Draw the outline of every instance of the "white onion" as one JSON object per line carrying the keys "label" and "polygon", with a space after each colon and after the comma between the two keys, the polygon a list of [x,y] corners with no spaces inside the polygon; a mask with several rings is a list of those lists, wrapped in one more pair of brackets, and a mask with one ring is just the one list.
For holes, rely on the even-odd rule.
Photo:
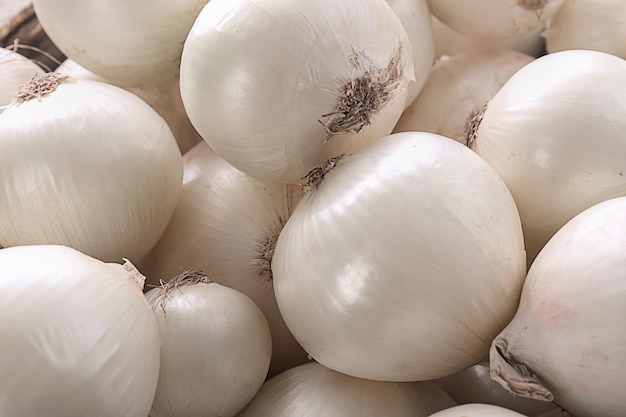
{"label": "white onion", "polygon": [[549,54],[535,60],[521,69],[509,79],[488,104],[477,126],[472,148],[494,168],[506,183],[517,203],[522,221],[529,265],[542,247],[556,231],[575,215],[597,202],[613,197],[626,194],[626,136],[626,60],[601,52],[576,50]]}
{"label": "white onion", "polygon": [[429,417],[526,417],[526,416],[517,412],[499,406],[477,403],[468,404],[458,405],[438,412],[430,415]]}
{"label": "white onion", "polygon": [[487,101],[491,99],[508,79],[521,68],[533,60],[532,56],[509,50],[487,49],[466,52],[439,60],[431,72],[427,81],[416,100],[404,112],[395,127],[393,132],[420,131],[436,133],[453,139],[466,145],[470,122],[482,109]]}
{"label": "white onion", "polygon": [[37,64],[18,53],[8,49],[0,47],[0,111],[13,100],[18,90],[20,84],[26,83],[36,75],[44,72]]}
{"label": "white onion", "polygon": [[475,0],[461,3],[457,0],[428,0],[431,13],[442,22],[457,31],[469,36],[487,39],[499,39],[520,36],[528,33],[544,25],[559,9],[565,0],[514,0],[510,1],[494,0]]}
{"label": "white onion", "polygon": [[173,81],[178,72],[183,43],[197,15],[208,0],[163,0],[156,2],[149,0],[33,0],[33,5],[38,21],[54,44],[68,57],[87,69],[116,83],[120,83],[126,86],[138,86]]}
{"label": "white onion", "polygon": [[273,250],[278,234],[301,197],[300,186],[292,185],[262,183],[237,170],[215,154],[205,142],[201,142],[184,155],[184,176],[180,197],[169,224],[159,241],[145,258],[136,263],[152,284],[158,284],[159,280],[168,280],[186,270],[202,271],[218,283],[239,290],[257,303],[266,316],[272,333],[273,355],[269,376],[308,361],[306,354],[288,330],[278,310],[274,294],[270,264]]}
{"label": "white onion", "polygon": [[192,272],[187,272],[146,293],[146,297],[157,319],[161,340],[159,379],[150,417],[233,417],[253,398],[265,380],[269,366],[272,348],[270,330],[263,314],[253,301],[237,290],[212,282],[207,276]]}
{"label": "white onion", "polygon": [[491,378],[489,367],[483,364],[477,364],[460,372],[434,381],[440,386],[459,404],[479,403],[495,405],[530,416],[536,416],[541,413],[553,410],[561,410],[555,404],[517,396],[512,394]]}
{"label": "white onion", "polygon": [[431,66],[434,62],[435,52],[434,34],[431,19],[431,14],[429,10],[427,0],[386,0],[390,7],[399,18],[407,32],[412,49],[411,52],[414,64],[414,72],[415,80],[409,84],[405,108],[409,106],[415,99],[424,85],[429,75],[426,64],[430,62]]}
{"label": "white onion", "polygon": [[612,54],[626,59],[626,3],[622,0],[565,0],[564,4],[559,11],[549,22],[548,28],[543,34],[546,40],[546,48],[548,53],[574,49],[586,49],[600,51]]}
{"label": "white onion", "polygon": [[537,416],[538,417],[573,417],[568,413],[564,410],[561,409],[558,409],[554,410],[548,411]]}
{"label": "white onion", "polygon": [[507,49],[517,51],[535,57],[540,56],[544,51],[545,45],[545,41],[542,35],[545,28],[544,25],[539,26],[530,32],[517,36],[501,39],[487,39],[471,37],[458,32],[446,25],[434,16],[431,16],[435,49],[435,60],[445,55],[450,56],[475,50],[490,49]]}
{"label": "white onion", "polygon": [[15,417],[61,416],[66,417],[147,417],[157,386],[159,368],[159,336],[156,321],[141,291],[144,277],[130,264],[107,264],[67,247],[52,245],[32,245],[0,249],[0,289],[3,299],[0,308],[0,415]]}
{"label": "white onion", "polygon": [[405,417],[425,417],[434,412],[456,404],[438,385],[428,381],[408,383],[398,383],[366,380],[352,377],[330,370],[315,362],[311,362],[288,370],[267,381],[253,400],[237,417],[311,417],[330,416],[353,417],[378,417],[382,416]]}
{"label": "white onion", "polygon": [[135,95],[115,86],[93,81],[66,79],[54,72],[32,80],[22,91],[23,99],[14,102],[0,114],[0,246],[53,243],[70,246],[98,259],[112,262],[125,257],[133,260],[145,255],[156,242],[165,228],[175,207],[182,181],[182,159],[175,140],[166,122],[151,108]]}
{"label": "white onion", "polygon": [[560,229],[544,247],[529,270],[523,289],[519,308],[514,318],[493,342],[490,354],[491,376],[516,395],[554,401],[576,417],[621,417],[626,415],[626,335],[624,328],[626,285],[624,278],[626,267],[625,235],[626,231],[626,197],[620,197],[599,203],[582,212]]}
{"label": "white onion", "polygon": [[[183,105],[178,80],[174,80],[167,83],[156,85],[150,85],[139,87],[128,87],[127,90],[135,94],[142,99],[164,118],[170,127],[175,138],[179,146],[180,152],[184,154],[202,139],[189,120]],[[124,88],[124,86],[116,83],[94,73],[86,69],[71,59],[66,59],[54,71],[74,78],[105,82]]]}
{"label": "white onion", "polygon": [[[304,175],[330,157],[373,141],[391,132],[405,106],[409,83],[415,79],[409,38],[399,19],[386,2],[378,0],[212,0],[204,7],[185,41],[180,71],[181,95],[191,122],[215,152],[238,169],[262,181],[299,183]],[[420,63],[424,71],[429,72],[432,65],[430,61]],[[433,39],[422,38],[427,43]]]}
{"label": "white onion", "polygon": [[438,378],[461,370],[486,358],[490,342],[514,315],[526,268],[520,220],[513,199],[502,181],[484,161],[466,147],[445,137],[433,134],[413,132],[387,136],[339,160],[314,189],[300,201],[279,236],[272,262],[275,293],[280,311],[289,329],[307,352],[321,364],[349,375],[376,380],[409,381]]}

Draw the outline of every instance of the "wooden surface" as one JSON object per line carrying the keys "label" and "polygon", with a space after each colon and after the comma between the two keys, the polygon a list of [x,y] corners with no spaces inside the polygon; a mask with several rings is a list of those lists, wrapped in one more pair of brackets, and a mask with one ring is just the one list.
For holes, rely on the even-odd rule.
{"label": "wooden surface", "polygon": [[30,0],[0,0],[0,46],[10,48],[39,63],[44,69],[51,70],[55,69],[59,62],[63,61],[65,57],[62,52],[58,49],[48,37],[38,21]]}

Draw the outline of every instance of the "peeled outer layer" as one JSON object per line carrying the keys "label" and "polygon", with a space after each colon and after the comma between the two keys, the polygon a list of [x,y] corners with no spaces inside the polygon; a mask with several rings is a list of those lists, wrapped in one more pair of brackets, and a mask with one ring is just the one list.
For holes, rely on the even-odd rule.
{"label": "peeled outer layer", "polygon": [[488,364],[481,363],[449,376],[433,381],[440,386],[459,404],[464,404],[477,403],[494,405],[512,410],[525,415],[532,416],[537,416],[541,413],[555,410],[560,412],[560,408],[552,403],[521,397],[513,394],[504,388],[491,378]]}
{"label": "peeled outer layer", "polygon": [[435,56],[435,48],[433,28],[431,20],[431,14],[428,8],[427,0],[386,0],[389,5],[399,18],[407,32],[411,46],[411,53],[414,64],[414,72],[415,80],[409,84],[405,107],[406,108],[415,100],[425,83],[429,75],[428,64],[433,65]]}
{"label": "peeled outer layer", "polygon": [[511,410],[499,406],[477,403],[473,403],[471,404],[465,404],[456,406],[430,415],[429,417],[525,417],[527,416]]}
{"label": "peeled outer layer", "polygon": [[160,280],[168,281],[186,270],[201,271],[217,282],[240,291],[249,297],[260,307],[268,321],[272,333],[273,357],[269,372],[270,376],[308,361],[306,353],[293,337],[282,319],[275,299],[270,265],[273,248],[280,231],[303,194],[299,186],[260,182],[237,170],[213,152],[205,142],[200,142],[184,156],[184,177],[179,199],[169,224],[159,241],[146,256],[136,263],[151,285],[159,285]]}
{"label": "peeled outer layer", "polygon": [[620,197],[602,202],[582,212],[560,229],[543,249],[531,267],[524,285],[519,309],[510,324],[494,339],[490,354],[491,377],[517,395],[541,399],[552,399],[571,414],[578,417],[616,417],[626,415],[626,377],[626,334],[624,330],[624,318],[626,314],[626,283],[624,276],[626,269],[626,224],[624,217],[626,197]]}
{"label": "peeled outer layer", "polygon": [[183,43],[195,19],[208,0],[163,0],[156,2],[148,0],[32,0],[38,21],[52,41],[66,56],[92,72],[127,87],[154,84],[174,80],[178,73]]}
{"label": "peeled outer layer", "polygon": [[[409,37],[397,16],[386,2],[377,0],[212,0],[203,9],[185,41],[180,71],[181,94],[185,108],[193,125],[216,153],[238,169],[262,181],[300,183],[305,175],[328,158],[363,145],[390,133],[404,108],[409,84],[415,77]],[[425,71],[429,71],[432,61],[422,63]]]}
{"label": "peeled outer layer", "polygon": [[526,34],[544,25],[552,17],[556,14],[565,0],[513,0],[509,1],[495,0],[474,0],[470,2],[464,2],[461,6],[458,0],[428,0],[430,11],[439,20],[453,29],[468,36],[486,39],[501,39],[514,37]]}
{"label": "peeled outer layer", "polygon": [[5,247],[32,244],[61,244],[69,246],[103,261],[116,262],[123,258],[134,260],[144,256],[157,241],[173,213],[182,181],[182,158],[171,130],[161,116],[134,94],[112,85],[93,81],[67,79],[60,81],[56,89],[40,97],[13,104],[0,114],[0,245]]}
{"label": "peeled outer layer", "polygon": [[450,56],[475,50],[491,49],[496,48],[514,50],[535,57],[542,55],[545,51],[545,41],[542,34],[546,26],[542,25],[527,33],[517,36],[501,39],[487,39],[477,38],[465,35],[456,31],[440,21],[435,16],[431,16],[435,48],[435,58],[436,60],[445,55]]}
{"label": "peeled outer layer", "polygon": [[565,0],[564,4],[559,11],[549,22],[548,29],[544,32],[547,52],[551,53],[565,50],[584,49],[606,52],[626,59],[626,3],[622,0]]}
{"label": "peeled outer layer", "polygon": [[18,53],[8,49],[0,47],[0,112],[2,112],[4,106],[8,106],[15,97],[17,93],[20,84],[28,82],[35,74],[44,72],[37,64]]}
{"label": "peeled outer layer", "polygon": [[265,382],[258,394],[237,417],[317,417],[322,416],[367,417],[391,416],[398,417],[427,417],[432,413],[452,406],[456,404],[440,387],[429,381],[402,383],[375,381],[356,378],[333,371],[315,362],[311,362],[288,370]]}
{"label": "peeled outer layer", "polygon": [[467,143],[468,130],[471,121],[514,73],[533,60],[531,56],[510,50],[498,49],[486,49],[467,52],[440,59],[433,68],[426,83],[415,101],[404,112],[395,127],[393,132],[416,131],[436,133],[453,139],[463,144]]}
{"label": "peeled outer layer", "polygon": [[476,127],[471,147],[498,172],[507,185],[516,201],[522,221],[529,265],[543,246],[557,230],[578,213],[596,203],[626,193],[626,61],[606,53],[578,50],[553,53],[539,58],[527,65],[510,78],[488,104]]}
{"label": "peeled outer layer", "polygon": [[376,380],[409,381],[433,379],[454,373],[479,362],[486,357],[491,340],[513,318],[526,269],[520,220],[512,197],[503,182],[485,162],[463,145],[435,134],[413,132],[390,135],[338,161],[315,189],[299,203],[279,236],[272,263],[276,299],[286,324],[303,347],[315,360],[330,368],[353,376]]}
{"label": "peeled outer layer", "polygon": [[106,264],[67,247],[51,245],[31,245],[19,247],[0,249],[0,289],[3,299],[0,308],[0,415],[15,417],[45,417],[52,416],[75,417],[147,416],[156,390],[159,371],[159,337],[157,323],[141,291],[141,274],[128,265]]}
{"label": "peeled outer layer", "polygon": [[272,347],[270,332],[265,316],[252,300],[237,290],[212,282],[191,282],[170,288],[155,288],[145,294],[157,319],[161,341],[160,368],[159,379],[150,417],[234,417],[256,394],[265,380],[270,362]]}

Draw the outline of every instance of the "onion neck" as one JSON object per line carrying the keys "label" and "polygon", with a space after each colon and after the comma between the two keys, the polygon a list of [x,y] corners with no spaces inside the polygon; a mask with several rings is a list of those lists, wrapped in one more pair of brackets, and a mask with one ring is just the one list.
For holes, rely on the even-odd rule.
{"label": "onion neck", "polygon": [[518,5],[523,8],[529,10],[542,10],[548,1],[549,0],[518,0]]}
{"label": "onion neck", "polygon": [[20,85],[16,98],[17,102],[20,103],[26,102],[35,99],[40,100],[43,96],[47,95],[56,90],[59,84],[60,84],[69,78],[68,76],[53,72],[49,72],[44,74],[37,74],[27,83]]}
{"label": "onion neck", "polygon": [[506,340],[498,336],[492,344],[490,350],[490,375],[493,380],[497,382],[510,393],[523,397],[543,401],[550,402],[554,400],[553,394],[545,387],[540,382],[535,374],[525,365],[516,361],[514,357],[508,349],[508,344]]}
{"label": "onion neck", "polygon": [[181,287],[203,283],[206,284],[216,282],[204,274],[198,271],[188,270],[166,282],[161,281],[161,284],[148,300],[149,304],[153,309],[157,304],[166,314],[166,300],[171,292]]}

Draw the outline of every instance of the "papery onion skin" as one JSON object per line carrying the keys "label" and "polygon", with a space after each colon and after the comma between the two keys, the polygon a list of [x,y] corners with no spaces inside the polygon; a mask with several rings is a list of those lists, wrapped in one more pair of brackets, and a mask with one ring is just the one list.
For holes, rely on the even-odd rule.
{"label": "papery onion skin", "polygon": [[527,416],[514,411],[499,406],[477,403],[473,403],[460,405],[429,415],[429,417],[527,417]]}
{"label": "papery onion skin", "polygon": [[486,39],[503,39],[523,35],[545,25],[545,22],[555,15],[565,0],[514,0],[510,1],[492,0],[475,0],[471,2],[466,2],[461,5],[457,0],[428,0],[430,11],[438,19],[453,29],[468,36]]}
{"label": "papery onion skin", "polygon": [[626,3],[622,0],[592,0],[582,1],[565,0],[564,4],[559,11],[550,21],[547,30],[542,34],[545,38],[547,52],[552,53],[565,50],[582,49],[599,51],[609,53],[626,59]]}
{"label": "papery onion skin", "polygon": [[[377,0],[310,1],[306,0],[212,0],[203,9],[185,41],[180,70],[181,94],[185,108],[193,125],[215,152],[238,169],[262,181],[299,184],[307,173],[330,157],[364,145],[390,133],[405,107],[409,82],[415,79],[409,38],[399,19],[386,2]],[[425,71],[430,71],[431,62],[427,62]]]}
{"label": "papery onion skin", "polygon": [[35,74],[44,72],[39,66],[22,55],[6,48],[0,48],[0,113],[5,105],[6,107],[14,99],[20,84],[28,82]]}
{"label": "papery onion skin", "polygon": [[523,289],[519,309],[510,324],[494,339],[490,354],[491,376],[506,388],[519,395],[538,398],[554,397],[555,402],[577,417],[617,417],[626,415],[626,400],[623,395],[626,390],[626,337],[623,318],[626,314],[626,283],[624,276],[626,269],[626,224],[624,217],[626,197],[620,197],[599,203],[577,215],[558,231],[544,247],[529,270]]}
{"label": "papery onion skin", "polygon": [[468,128],[473,117],[480,113],[483,107],[515,72],[533,60],[531,56],[514,51],[499,49],[486,49],[462,53],[441,59],[436,63],[418,97],[403,113],[395,127],[393,132],[418,131],[436,133],[453,139],[463,144],[467,143]]}
{"label": "papery onion skin", "polygon": [[521,69],[509,79],[487,105],[470,146],[496,170],[507,185],[516,201],[521,216],[529,265],[543,246],[557,230],[578,213],[598,202],[626,194],[626,84],[626,61],[613,55],[595,51],[575,50],[553,53],[540,57]]}
{"label": "papery onion skin", "polygon": [[501,180],[487,164],[461,144],[439,135],[420,132],[407,132],[387,136],[340,160],[314,191],[300,202],[280,234],[272,262],[275,294],[282,315],[296,339],[315,360],[334,370],[362,378],[391,381],[412,381],[438,378],[461,370],[486,358],[489,343],[514,315],[526,268],[520,221],[513,199]]}
{"label": "papery onion skin", "polygon": [[260,182],[236,169],[221,158],[203,141],[184,155],[184,172],[182,188],[176,207],[167,228],[157,243],[146,256],[137,262],[138,267],[143,271],[152,285],[159,285],[160,280],[168,280],[186,270],[202,271],[218,283],[238,290],[250,297],[263,311],[272,331],[273,357],[269,372],[269,377],[308,361],[307,355],[290,333],[281,316],[275,299],[270,265],[273,248],[279,232],[302,196],[300,186]]}
{"label": "papery onion skin", "polygon": [[147,416],[155,393],[159,371],[159,336],[156,321],[141,291],[142,282],[134,281],[138,272],[128,265],[107,264],[67,247],[52,245],[31,245],[0,249],[0,288],[3,298],[0,308],[0,378],[2,382],[0,393],[0,415],[15,417],[47,417],[52,416],[75,417]]}
{"label": "papery onion skin", "polygon": [[330,416],[353,417],[378,417],[383,415],[398,417],[425,417],[432,413],[456,405],[453,399],[435,384],[429,381],[410,383],[397,383],[367,380],[352,377],[330,370],[315,362],[311,362],[288,370],[266,381],[257,395],[237,417],[309,417]]}
{"label": "papery onion skin", "polygon": [[435,55],[435,48],[433,28],[431,20],[431,14],[428,8],[428,4],[426,0],[386,0],[391,8],[401,21],[408,34],[412,50],[411,54],[414,64],[414,70],[415,80],[409,84],[405,108],[409,106],[416,98],[426,82],[429,74],[428,67],[434,63]]}
{"label": "papery onion skin", "polygon": [[69,246],[103,261],[114,262],[122,258],[134,260],[144,256],[157,241],[172,215],[182,182],[182,158],[171,130],[161,116],[135,95],[118,87],[94,81],[67,79],[49,72],[46,79],[59,79],[57,88],[39,98],[13,103],[0,114],[0,245],[5,247],[29,244],[60,244]]}
{"label": "papery onion skin", "polygon": [[196,17],[208,0],[168,0],[156,2],[149,0],[33,0],[33,5],[38,21],[52,41],[65,55],[87,69],[118,84],[131,87],[174,81],[178,73],[183,42]]}
{"label": "papery onion skin", "polygon": [[517,396],[512,394],[491,378],[489,368],[487,364],[478,364],[460,372],[434,381],[440,386],[459,404],[478,403],[494,405],[505,408],[530,416],[536,416],[541,413],[553,410],[561,410],[555,404]]}
{"label": "papery onion skin", "polygon": [[269,326],[262,312],[254,302],[237,290],[212,282],[206,276],[190,271],[181,275],[163,286],[147,291],[146,297],[156,317],[161,337],[161,360],[159,381],[150,417],[233,417],[253,398],[265,380],[271,359],[272,344]]}

